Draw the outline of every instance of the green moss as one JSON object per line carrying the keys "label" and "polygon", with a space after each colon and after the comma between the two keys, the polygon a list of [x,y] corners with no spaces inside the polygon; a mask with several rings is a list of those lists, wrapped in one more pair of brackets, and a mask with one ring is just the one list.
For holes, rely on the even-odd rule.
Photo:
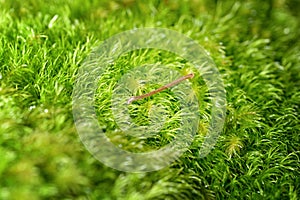
{"label": "green moss", "polygon": [[[0,199],[256,199],[299,199],[300,189],[299,149],[300,63],[300,36],[299,5],[295,0],[199,1],[145,1],[126,0],[104,1],[71,1],[11,0],[0,2]],[[221,74],[226,88],[227,114],[224,130],[215,148],[207,157],[200,159],[197,154],[201,138],[197,139],[186,153],[171,166],[160,171],[143,174],[131,174],[116,171],[105,166],[92,157],[80,141],[73,122],[72,109],[72,91],[78,68],[91,49],[110,36],[135,27],[164,27],[186,34],[204,47],[214,59]],[[133,53],[119,59],[106,78],[115,77],[125,73],[127,68],[150,62],[175,66],[184,73],[189,70],[188,64],[173,55],[164,52],[146,51]],[[130,113],[138,123],[147,123],[148,116],[134,109],[152,110],[145,99],[140,107],[134,104]],[[205,135],[210,112],[203,110],[199,127],[199,136]],[[205,89],[197,87],[193,84],[199,98],[209,105]],[[106,88],[99,87],[98,92],[105,92],[109,94],[117,79],[110,79]],[[166,129],[166,134],[172,135],[178,123],[171,120]],[[144,143],[137,142],[126,147],[131,151],[139,150]],[[102,99],[100,94],[96,106],[109,110],[109,104],[100,104],[108,100]],[[120,138],[117,133],[111,133],[116,143],[127,144],[124,138]],[[112,120],[110,113],[98,112],[99,119]],[[147,148],[159,147],[160,143],[156,140],[148,141]],[[160,97],[172,96],[169,91],[165,91]],[[109,128],[112,132],[115,128],[114,123],[109,123]],[[169,107],[176,111],[176,100]],[[204,85],[203,80],[199,80],[198,84]],[[155,139],[163,139],[165,143],[169,137]]]}

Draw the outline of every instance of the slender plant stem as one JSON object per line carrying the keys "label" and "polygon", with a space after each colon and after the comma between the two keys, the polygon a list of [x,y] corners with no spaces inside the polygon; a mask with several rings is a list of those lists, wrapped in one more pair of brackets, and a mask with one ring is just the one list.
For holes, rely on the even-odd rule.
{"label": "slender plant stem", "polygon": [[194,74],[192,73],[187,75],[186,75],[175,80],[170,83],[167,84],[157,89],[145,94],[138,96],[134,96],[130,98],[127,102],[127,104],[131,104],[134,101],[148,97],[160,92],[166,89],[174,86],[175,85],[176,85],[181,82],[187,79],[190,79],[194,77]]}

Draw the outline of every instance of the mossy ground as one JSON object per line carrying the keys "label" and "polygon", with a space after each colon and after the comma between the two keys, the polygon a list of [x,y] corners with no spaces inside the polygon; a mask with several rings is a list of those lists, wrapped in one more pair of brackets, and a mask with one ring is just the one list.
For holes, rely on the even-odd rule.
{"label": "mossy ground", "polygon": [[[36,0],[0,0],[0,199],[181,199],[299,199],[300,189],[300,169],[299,165],[300,147],[299,135],[300,131],[299,115],[300,97],[300,4],[297,0],[239,1],[212,1],[206,0],[176,1],[146,1],[124,0],[106,1],[52,0],[48,1]],[[183,33],[198,42],[208,51],[214,60],[223,78],[227,95],[227,114],[224,130],[214,150],[204,159],[197,158],[197,145],[191,147],[189,151],[171,166],[160,171],[143,174],[133,174],[116,171],[105,166],[93,158],[81,143],[75,129],[72,113],[72,91],[78,68],[94,46],[112,35],[137,27],[164,27]],[[131,55],[132,60],[143,60],[143,56]],[[207,124],[202,122],[200,129],[205,132]],[[125,58],[119,62],[120,66],[128,64]],[[150,55],[150,62],[158,61]]]}

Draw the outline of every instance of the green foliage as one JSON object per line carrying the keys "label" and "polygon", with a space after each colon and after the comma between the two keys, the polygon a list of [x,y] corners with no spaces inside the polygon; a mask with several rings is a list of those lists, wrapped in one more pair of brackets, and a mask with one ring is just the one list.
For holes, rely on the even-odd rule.
{"label": "green foliage", "polygon": [[[0,199],[260,199],[299,199],[300,189],[299,107],[300,103],[300,36],[299,3],[295,0],[200,1],[196,0],[143,1],[129,0],[99,1],[94,0],[82,1],[76,0],[54,1],[30,0],[26,1],[16,0],[0,1]],[[160,171],[143,174],[132,174],[120,172],[106,167],[93,158],[85,149],[79,139],[75,129],[72,116],[71,95],[78,68],[93,47],[112,35],[136,27],[165,27],[184,33],[201,44],[209,53],[216,63],[225,83],[227,96],[227,114],[224,130],[214,150],[206,157],[202,159],[198,158],[199,143],[207,131],[210,112],[204,109],[210,104],[203,80],[197,79],[199,87],[193,86],[200,101],[201,117],[199,128],[199,136],[186,153],[171,166]],[[169,53],[150,51],[134,52],[119,59],[99,82],[96,107],[98,111],[99,122],[107,123],[113,142],[125,145],[129,151],[141,150],[145,142],[129,140],[114,131],[116,127],[111,114],[109,98],[118,78],[133,66],[149,63],[161,63],[180,70],[184,73],[189,70],[188,63]],[[151,106],[147,99],[131,106],[131,115],[139,124],[147,123],[148,115]],[[178,124],[175,119],[170,119],[166,130],[170,137],[160,137],[148,142],[146,148],[157,148],[162,144],[156,141],[169,142]],[[163,102],[173,111],[177,110],[176,100]],[[165,91],[157,97],[171,99],[172,95],[170,91]],[[140,92],[150,91],[158,85],[152,85]],[[139,83],[131,82],[134,88]]]}

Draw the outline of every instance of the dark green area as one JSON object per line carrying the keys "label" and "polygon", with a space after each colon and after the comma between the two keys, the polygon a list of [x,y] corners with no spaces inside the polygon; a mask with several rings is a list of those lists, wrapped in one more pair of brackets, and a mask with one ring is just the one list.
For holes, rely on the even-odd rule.
{"label": "dark green area", "polygon": [[[51,0],[47,1],[37,0],[0,0],[0,199],[150,199],[299,199],[300,189],[300,138],[299,108],[300,104],[300,4],[298,0],[237,1],[183,0],[146,1],[124,0],[107,1]],[[132,174],[116,171],[105,166],[93,158],[80,141],[74,126],[72,111],[72,91],[78,68],[92,49],[110,36],[137,27],[164,27],[183,33],[196,41],[208,51],[214,60],[223,78],[227,94],[227,115],[224,130],[214,150],[204,159],[197,158],[198,144],[193,144],[188,152],[171,166],[160,171],[143,174]],[[207,125],[204,121],[200,126],[200,132],[205,132]],[[128,63],[124,60],[117,65],[121,68]],[[150,55],[149,63],[159,59]]]}

